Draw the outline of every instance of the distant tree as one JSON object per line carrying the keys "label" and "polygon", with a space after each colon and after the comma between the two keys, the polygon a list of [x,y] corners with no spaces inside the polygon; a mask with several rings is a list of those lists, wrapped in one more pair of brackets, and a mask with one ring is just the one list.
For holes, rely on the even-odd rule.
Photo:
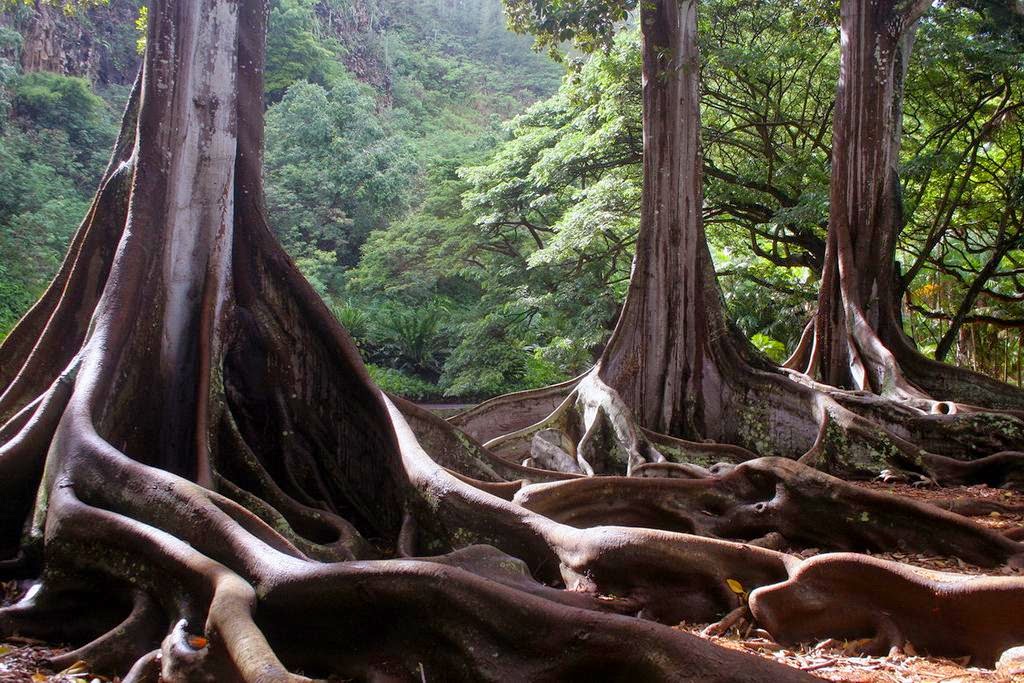
{"label": "distant tree", "polygon": [[5,293],[0,298],[0,336],[7,332],[42,292],[58,266],[74,228],[88,207],[97,174],[101,173],[106,161],[104,149],[116,135],[112,114],[106,103],[94,95],[85,79],[46,73],[17,74],[12,67],[6,79],[0,78],[0,117],[4,101],[9,103],[10,118],[3,117],[0,127],[0,253],[4,253],[4,271],[0,278]]}
{"label": "distant tree", "polygon": [[290,85],[298,81],[306,81],[326,85],[337,72],[338,67],[331,52],[320,43],[315,34],[315,12],[316,0],[271,0],[271,5],[267,38],[268,57],[266,67],[265,88],[270,101],[276,101],[284,95]]}
{"label": "distant tree", "polygon": [[1015,377],[1022,347],[1011,343],[1009,369],[1001,343],[972,343],[976,336],[996,333],[1015,336],[1021,320],[1016,269],[1021,260],[1024,187],[1024,120],[1017,113],[1022,110],[1024,68],[1011,35],[990,32],[988,13],[953,5],[932,8],[924,17],[915,52],[915,62],[908,76],[904,166],[901,176],[907,220],[900,237],[900,257],[905,266],[899,279],[910,314],[903,324],[923,353],[931,353],[941,362],[955,352],[957,365],[970,365],[989,374]]}
{"label": "distant tree", "polygon": [[[702,175],[695,3],[669,0],[639,4],[643,63],[644,182],[636,251],[628,293],[617,325],[596,367],[579,379],[538,390],[497,397],[449,420],[483,442],[485,448],[510,461],[576,476],[519,490],[513,501],[587,528],[627,519],[635,526],[712,533],[699,516],[726,517],[754,534],[773,527],[788,537],[795,532],[782,522],[776,527],[766,518],[815,518],[825,500],[846,505],[839,487],[827,493],[808,484],[817,476],[807,465],[854,476],[886,467],[923,470],[943,482],[1014,479],[1022,461],[1017,453],[965,462],[935,452],[963,454],[963,449],[1014,448],[1020,427],[1015,415],[964,416],[938,421],[931,414],[949,406],[919,397],[885,401],[811,382],[806,376],[777,369],[753,351],[725,320],[702,224]],[[774,600],[755,590],[749,602],[755,620],[788,637],[820,637],[842,624],[891,643],[884,630],[856,625],[858,608],[842,598],[828,604],[838,609],[820,610],[827,600],[799,586]],[[565,4],[518,0],[510,3],[510,16],[524,29],[539,32],[549,45],[578,36],[580,46],[597,46],[624,17],[621,4]],[[852,575],[863,577],[871,560],[851,557],[817,586],[831,595],[844,595],[842,585]],[[732,485],[764,492],[751,507],[726,502],[710,511],[705,493]],[[885,613],[913,621],[904,606],[883,599]],[[889,578],[880,573],[872,584],[872,596],[888,593]],[[781,623],[797,613],[816,615],[813,624]],[[756,456],[773,452],[799,459],[799,464]],[[671,477],[699,480],[675,485]],[[830,535],[819,526],[809,537]],[[945,627],[936,623],[930,630],[936,637]],[[858,593],[858,605],[874,599]],[[903,530],[904,541],[915,535]]]}
{"label": "distant tree", "polygon": [[304,271],[324,286],[323,292],[340,293],[342,270],[355,265],[361,246],[370,233],[405,213],[410,190],[419,169],[410,145],[402,135],[385,129],[376,115],[374,100],[354,81],[339,77],[332,81],[331,90],[301,80],[291,85],[282,100],[267,111],[268,144],[265,163],[268,188],[268,207],[277,234],[288,252],[304,263]]}
{"label": "distant tree", "polygon": [[[568,429],[578,443],[572,448],[583,472],[631,469],[666,457],[650,433],[736,444],[753,451],[798,457],[819,449],[828,424],[858,445],[828,453],[832,468],[883,468],[890,457],[919,459],[918,446],[945,452],[948,437],[933,441],[923,426],[912,428],[922,436],[918,445],[905,452],[902,446],[877,448],[878,428],[867,429],[845,411],[864,410],[858,397],[787,376],[758,355],[727,321],[723,310],[702,222],[703,194],[695,4],[668,1],[640,6],[643,67],[644,181],[638,239],[629,288],[616,328],[591,374],[559,394],[557,411],[548,392],[508,397],[508,410],[519,417],[512,432],[496,408],[506,400],[460,417],[456,423],[512,458],[530,454],[530,436],[546,429]],[[551,10],[547,3],[522,1],[511,3],[509,13],[516,24],[540,34],[542,45],[574,37],[582,47],[593,47],[608,39],[625,11],[617,2]],[[860,140],[865,156],[880,155],[892,176],[897,101],[892,93],[902,93],[904,34],[889,35],[889,22],[859,27],[866,37],[884,28],[892,46],[879,50],[887,65],[901,64],[898,73],[879,82],[894,91],[876,102],[867,80],[857,82],[866,90],[854,101],[877,109],[877,123],[885,133]],[[891,443],[904,428],[903,408],[896,403],[872,411],[872,419],[893,431],[883,438]],[[903,396],[919,410],[956,410],[949,404],[920,394]],[[989,439],[989,435],[965,428],[965,441]],[[876,73],[868,63],[855,62],[867,75]],[[853,146],[842,142],[832,147],[852,154]],[[844,21],[846,26],[858,10],[847,7]],[[888,269],[892,270],[894,243],[889,243]],[[875,174],[860,174],[857,179],[882,180]],[[858,70],[847,68],[843,79],[851,79]],[[843,186],[832,176],[833,195]],[[837,109],[837,122],[846,112],[845,105]],[[857,275],[844,269],[843,277],[853,280]],[[933,468],[947,467],[940,457]],[[1013,442],[1007,431],[998,438]],[[588,463],[589,454],[603,461]],[[842,171],[833,160],[834,173]]]}

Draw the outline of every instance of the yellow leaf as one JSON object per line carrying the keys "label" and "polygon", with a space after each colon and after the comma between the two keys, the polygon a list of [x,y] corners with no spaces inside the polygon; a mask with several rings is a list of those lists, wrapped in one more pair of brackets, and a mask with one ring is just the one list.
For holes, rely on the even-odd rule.
{"label": "yellow leaf", "polygon": [[746,593],[746,592],[741,583],[734,579],[727,579],[726,582],[728,586],[734,593],[738,595],[742,595]]}
{"label": "yellow leaf", "polygon": [[78,660],[61,672],[61,674],[71,676],[79,675],[87,672],[88,666],[86,662],[81,660]]}
{"label": "yellow leaf", "polygon": [[0,644],[0,658],[7,654],[11,652],[14,648],[8,645]]}
{"label": "yellow leaf", "polygon": [[45,675],[37,672],[31,676],[31,680],[35,683],[45,683],[49,678]]}

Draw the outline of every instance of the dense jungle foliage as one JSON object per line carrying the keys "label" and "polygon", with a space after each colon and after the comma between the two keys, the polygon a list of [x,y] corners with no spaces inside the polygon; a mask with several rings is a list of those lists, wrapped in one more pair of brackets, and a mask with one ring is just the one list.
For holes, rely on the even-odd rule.
{"label": "dense jungle foliage", "polygon": [[[638,221],[641,151],[639,31],[627,19],[610,48],[584,60],[569,50],[556,62],[507,29],[501,0],[272,0],[268,37],[266,182],[271,223],[296,262],[353,335],[381,386],[412,398],[472,398],[552,383],[588,368],[608,336],[626,289]],[[1020,47],[978,11],[939,3],[922,20],[907,78],[901,173],[906,218],[898,256],[905,289],[904,326],[924,352],[1020,383],[1024,329],[1024,61]],[[779,362],[794,345],[814,305],[825,250],[832,106],[838,73],[838,17],[835,4],[826,0],[705,0],[701,7],[705,219],[726,303],[733,319],[760,350]],[[137,65],[136,46],[145,17],[138,0],[112,0],[73,14],[16,2],[0,19],[0,334],[5,334],[45,287],[94,191]]]}

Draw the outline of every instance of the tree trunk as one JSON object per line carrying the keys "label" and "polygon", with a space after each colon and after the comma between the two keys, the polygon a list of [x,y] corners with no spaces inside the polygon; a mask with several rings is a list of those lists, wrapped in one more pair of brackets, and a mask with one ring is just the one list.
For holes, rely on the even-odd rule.
{"label": "tree trunk", "polygon": [[904,80],[920,7],[905,7],[905,0],[873,0],[841,3],[842,46],[840,75],[834,115],[830,194],[830,215],[826,256],[810,357],[804,369],[833,386],[901,395],[920,395],[900,374],[898,365],[882,339],[902,333],[898,311],[900,287],[896,281],[895,248],[903,220],[898,171]]}
{"label": "tree trunk", "polygon": [[[652,531],[587,537],[489,494],[504,481],[472,452],[461,460],[462,471],[495,480],[474,487],[437,465],[420,449],[401,417],[371,383],[351,341],[275,242],[265,222],[261,181],[263,44],[267,9],[261,0],[156,0],[151,6],[146,59],[99,193],[51,287],[0,347],[0,579],[29,576],[41,586],[15,605],[0,607],[0,638],[16,633],[84,645],[52,662],[57,669],[83,658],[93,671],[127,676],[128,681],[301,681],[289,668],[353,678],[575,678],[595,671],[679,680],[805,680],[801,674],[624,616],[593,594],[642,584],[654,604],[668,604],[657,585],[674,572],[686,583],[678,550]],[[559,566],[580,588],[566,593],[533,580],[522,560],[479,546],[437,558],[343,563],[392,553],[443,552],[483,541],[517,552],[541,575],[557,583]],[[674,559],[621,575],[623,539]],[[781,577],[779,558],[765,551],[738,572],[753,585]],[[733,607],[723,594],[692,613],[708,618]],[[719,573],[745,555],[741,547],[726,545]]]}
{"label": "tree trunk", "polygon": [[724,322],[702,221],[702,162],[700,146],[699,55],[696,38],[696,0],[668,1],[641,3],[643,71],[643,121],[644,179],[640,230],[627,299],[616,327],[599,363],[599,377],[620,395],[646,428],[662,433],[699,438],[708,436],[706,426],[720,419],[720,377],[709,346],[722,337]]}
{"label": "tree trunk", "polygon": [[[978,457],[1023,446],[1013,418],[938,425],[930,414],[958,411],[954,404],[934,400],[904,377],[885,339],[907,342],[900,329],[894,256],[901,211],[897,174],[902,83],[916,18],[928,3],[901,8],[895,1],[844,4],[844,67],[837,111],[829,264],[822,285],[822,311],[817,326],[809,326],[799,354],[820,365],[824,356],[835,376],[858,377],[858,383],[832,378],[839,386],[870,387],[896,401],[876,401],[780,371],[758,356],[726,320],[701,220],[702,192],[695,1],[640,3],[643,55],[644,179],[640,229],[630,285],[619,321],[594,371],[570,392],[544,390],[498,398],[451,420],[503,457],[541,464],[560,461],[568,472],[609,473],[669,459],[707,466],[712,456],[732,461],[758,454],[799,458],[813,452],[830,456],[817,464],[848,476],[894,467],[918,469],[922,460],[904,447],[883,446],[851,411],[876,423],[888,437],[942,455]],[[825,426],[852,433],[822,445]],[[709,441],[732,445],[713,450],[694,443]],[[690,441],[682,445],[644,432]],[[893,22],[899,8],[906,25]]]}
{"label": "tree trunk", "polygon": [[841,67],[834,115],[828,238],[817,314],[793,356],[784,364],[834,387],[868,391],[894,399],[937,400],[954,411],[957,403],[1012,410],[1024,410],[1024,391],[973,372],[934,361],[921,355],[903,331],[900,298],[907,283],[900,282],[895,259],[896,242],[903,226],[903,206],[898,175],[902,117],[903,86],[918,19],[931,4],[923,0],[842,1],[841,5]]}

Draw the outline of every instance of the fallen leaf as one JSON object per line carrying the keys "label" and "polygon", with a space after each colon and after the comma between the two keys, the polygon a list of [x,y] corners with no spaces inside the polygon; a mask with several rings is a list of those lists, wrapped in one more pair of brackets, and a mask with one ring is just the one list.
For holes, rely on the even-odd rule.
{"label": "fallen leaf", "polygon": [[207,646],[208,642],[207,638],[200,636],[192,635],[187,638],[188,645],[194,649],[201,649]]}
{"label": "fallen leaf", "polygon": [[80,675],[87,672],[88,666],[86,662],[81,660],[80,659],[59,673],[61,674],[71,676]]}
{"label": "fallen leaf", "polygon": [[742,595],[746,593],[745,589],[740,582],[734,579],[727,579],[726,582],[731,591],[738,595]]}

